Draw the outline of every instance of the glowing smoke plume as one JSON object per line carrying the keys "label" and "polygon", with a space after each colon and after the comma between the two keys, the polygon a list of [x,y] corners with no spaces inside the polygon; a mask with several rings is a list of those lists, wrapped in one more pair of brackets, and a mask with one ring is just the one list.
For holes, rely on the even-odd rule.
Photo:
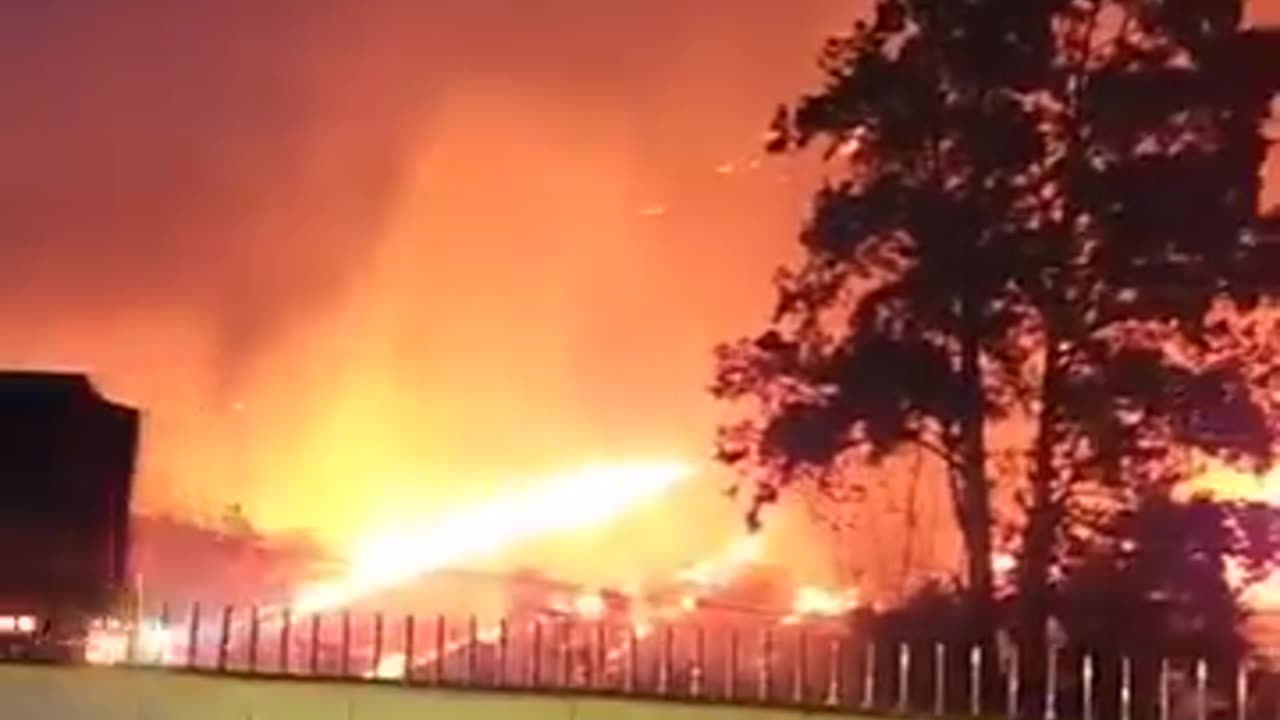
{"label": "glowing smoke plume", "polygon": [[642,503],[665,493],[694,470],[679,461],[593,466],[540,483],[528,490],[501,495],[493,500],[459,508],[437,522],[406,532],[390,531],[371,536],[355,547],[345,577],[306,588],[293,601],[296,612],[309,613],[340,606],[378,591],[393,588],[450,565],[491,555],[515,544],[555,534],[577,531],[605,524]]}

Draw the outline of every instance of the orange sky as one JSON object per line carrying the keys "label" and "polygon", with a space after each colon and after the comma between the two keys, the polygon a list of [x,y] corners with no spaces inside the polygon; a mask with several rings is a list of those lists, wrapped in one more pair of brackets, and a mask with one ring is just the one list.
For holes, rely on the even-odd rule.
{"label": "orange sky", "polygon": [[427,3],[224,3],[157,10],[151,3],[50,3],[0,11],[0,80],[6,112],[0,115],[0,267],[5,268],[2,364],[88,367],[108,391],[149,411],[140,504],[239,502],[269,526],[318,525],[348,533],[446,493],[475,492],[503,478],[615,457],[706,456],[716,410],[706,394],[712,344],[757,325],[767,308],[769,274],[792,240],[806,186],[785,182],[779,161],[750,169],[772,106],[815,80],[814,48],[851,15],[849,0],[605,3],[546,0],[471,0]]}
{"label": "orange sky", "polygon": [[[0,365],[87,367],[110,393],[149,411],[139,503],[145,508],[238,502],[267,527],[321,526],[340,537],[457,495],[488,492],[504,478],[552,470],[599,458],[707,455],[717,410],[706,393],[713,344],[759,326],[771,300],[768,277],[789,251],[810,185],[792,179],[779,159],[753,164],[771,109],[817,82],[814,54],[825,36],[847,24],[860,0],[666,0],[638,3],[543,0],[219,3],[80,3],[67,0],[0,9],[0,303]],[[704,512],[706,528],[736,526],[738,517],[707,482],[684,505]]]}

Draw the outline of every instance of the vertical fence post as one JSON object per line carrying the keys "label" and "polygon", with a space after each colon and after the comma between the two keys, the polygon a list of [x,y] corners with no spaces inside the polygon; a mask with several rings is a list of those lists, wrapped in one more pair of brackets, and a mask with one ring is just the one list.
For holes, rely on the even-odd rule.
{"label": "vertical fence post", "polygon": [[1021,693],[1020,683],[1021,661],[1016,644],[1009,647],[1009,654],[1007,659],[1006,688],[1006,717],[1014,718],[1019,716]]}
{"label": "vertical fence post", "polygon": [[626,676],[622,680],[622,692],[629,694],[636,692],[637,681],[640,677],[640,638],[636,638],[636,624],[632,621],[627,624],[627,667]]}
{"label": "vertical fence post", "polygon": [[317,675],[319,671],[321,628],[321,616],[318,612],[312,614],[310,618],[310,637],[308,645],[309,659],[309,674],[313,676]]}
{"label": "vertical fence post", "polygon": [[658,692],[660,696],[665,697],[669,696],[673,661],[674,630],[670,624],[664,624],[663,628],[661,656],[658,683]]}
{"label": "vertical fence post", "polygon": [[598,621],[584,628],[584,634],[589,637],[584,637],[586,660],[583,676],[585,689],[596,690],[600,689],[599,679],[603,674],[605,647],[604,625],[602,621]]}
{"label": "vertical fence post", "polygon": [[286,675],[290,673],[289,660],[291,644],[292,610],[290,606],[285,606],[282,611],[281,620],[281,626],[279,638],[278,664],[280,673]]}
{"label": "vertical fence post", "polygon": [[934,696],[933,711],[935,716],[942,716],[945,710],[947,685],[946,680],[946,649],[943,643],[939,642],[934,645]]}
{"label": "vertical fence post", "polygon": [[200,635],[201,610],[199,602],[193,602],[191,609],[188,631],[188,642],[186,663],[188,669],[195,669],[197,664]]}
{"label": "vertical fence post", "polygon": [[553,626],[553,633],[556,637],[556,651],[554,651],[554,665],[552,673],[552,687],[559,690],[568,687],[568,679],[570,679],[570,662],[568,658],[568,624],[564,620],[559,620]]}
{"label": "vertical fence post", "polygon": [[911,659],[911,647],[909,643],[903,642],[898,645],[898,658],[897,709],[898,713],[906,713],[909,707],[910,693]]}
{"label": "vertical fence post", "polygon": [[404,668],[403,679],[405,683],[412,683],[414,679],[413,671],[416,664],[416,629],[415,616],[410,613],[405,616],[403,631],[404,635],[403,640]]}
{"label": "vertical fence post", "polygon": [[1058,648],[1052,639],[1047,642],[1047,650],[1044,707],[1044,720],[1056,720],[1057,714]]}
{"label": "vertical fence post", "polygon": [[530,687],[535,688],[540,687],[541,681],[541,665],[543,650],[543,626],[541,620],[534,620],[533,625],[532,652],[530,667]]}
{"label": "vertical fence post", "polygon": [[1121,660],[1120,697],[1120,720],[1132,720],[1133,674],[1132,660],[1128,655],[1124,655]]}
{"label": "vertical fence post", "polygon": [[1167,658],[1161,658],[1159,662],[1158,679],[1158,720],[1169,720],[1171,707],[1170,698],[1170,673],[1169,662]]}
{"label": "vertical fence post", "polygon": [[693,666],[690,671],[690,684],[689,691],[691,696],[696,699],[700,699],[703,695],[704,685],[705,641],[705,628],[700,624],[695,627],[695,642]]}
{"label": "vertical fence post", "polygon": [[628,624],[627,652],[628,656],[626,678],[624,681],[624,692],[630,694],[636,691],[639,670],[638,653],[638,642],[637,631],[634,622]]}
{"label": "vertical fence post", "polygon": [[124,663],[128,665],[137,665],[140,657],[140,610],[135,607],[132,611],[130,619],[124,624],[125,634]]}
{"label": "vertical fence post", "polygon": [[792,699],[794,705],[801,706],[807,701],[808,661],[808,636],[805,629],[801,627],[796,642],[797,657],[794,668]]}
{"label": "vertical fence post", "polygon": [[351,638],[351,618],[350,611],[344,608],[341,614],[340,661],[340,677],[345,679],[349,676],[350,666]]}
{"label": "vertical fence post", "polygon": [[168,666],[172,660],[169,655],[171,642],[170,640],[171,610],[169,603],[166,600],[161,606],[159,620],[160,628],[164,641],[160,649],[159,657],[156,660],[157,664]]}
{"label": "vertical fence post", "polygon": [[577,643],[577,625],[572,618],[565,620],[561,625],[559,636],[561,671],[560,669],[561,687],[566,688],[576,688],[580,686],[581,670],[579,647]]}
{"label": "vertical fence post", "polygon": [[478,617],[472,613],[469,620],[469,640],[470,650],[469,665],[470,683],[484,685],[487,681],[483,679],[481,671],[481,653],[484,646],[492,641],[492,635],[488,629],[482,634],[478,625]]}
{"label": "vertical fence post", "polygon": [[1082,692],[1082,712],[1083,720],[1093,720],[1094,714],[1094,667],[1093,656],[1086,651],[1082,658],[1081,678]]}
{"label": "vertical fence post", "polygon": [[760,702],[770,701],[772,681],[771,675],[773,647],[772,634],[771,630],[765,629],[762,636],[761,647],[761,656],[759,662],[757,695]]}
{"label": "vertical fence post", "polygon": [[738,669],[739,671],[740,637],[737,625],[730,627],[724,698],[731,702],[736,700],[739,678]]}
{"label": "vertical fence post", "polygon": [[497,687],[504,689],[507,685],[507,668],[509,661],[509,620],[504,616],[499,620],[497,657],[495,670]]}
{"label": "vertical fence post", "polygon": [[609,655],[608,642],[608,629],[604,621],[596,622],[594,650],[590,675],[590,687],[594,690],[600,690],[605,688],[608,674]]}
{"label": "vertical fence post", "polygon": [[983,681],[983,662],[984,658],[981,645],[976,644],[970,647],[969,656],[969,714],[974,717],[980,716],[982,708]]}
{"label": "vertical fence post", "polygon": [[1196,720],[1207,720],[1208,710],[1207,683],[1208,675],[1206,662],[1202,657],[1196,661],[1195,670],[1196,696]]}
{"label": "vertical fence post", "polygon": [[1248,713],[1247,711],[1249,702],[1249,680],[1247,659],[1241,658],[1237,666],[1235,682],[1235,714],[1236,720],[1246,720]]}
{"label": "vertical fence post", "polygon": [[437,614],[436,621],[435,643],[436,647],[435,654],[435,684],[439,686],[445,684],[447,678],[446,673],[447,644],[446,640],[447,628],[446,617],[442,614]]}
{"label": "vertical fence post", "polygon": [[229,648],[232,622],[234,610],[232,605],[226,605],[223,610],[222,619],[219,631],[219,639],[216,666],[218,673],[224,673],[227,669],[228,654]]}
{"label": "vertical fence post", "polygon": [[384,616],[380,611],[374,614],[373,623],[373,643],[371,663],[374,679],[382,679],[382,663],[384,635]]}
{"label": "vertical fence post", "polygon": [[843,703],[843,689],[842,684],[844,672],[844,641],[840,638],[833,638],[831,642],[829,663],[830,669],[826,699],[826,705],[830,707],[840,707]]}
{"label": "vertical fence post", "polygon": [[259,609],[256,605],[250,606],[250,621],[247,654],[247,665],[249,674],[256,674],[258,663],[258,648],[260,640],[260,620]]}
{"label": "vertical fence post", "polygon": [[863,710],[870,710],[874,708],[876,696],[876,680],[877,670],[876,666],[877,656],[875,641],[868,641],[865,650],[862,706]]}
{"label": "vertical fence post", "polygon": [[473,613],[468,619],[467,640],[467,655],[466,676],[464,685],[468,687],[473,686],[476,682],[476,678],[478,651],[478,619]]}

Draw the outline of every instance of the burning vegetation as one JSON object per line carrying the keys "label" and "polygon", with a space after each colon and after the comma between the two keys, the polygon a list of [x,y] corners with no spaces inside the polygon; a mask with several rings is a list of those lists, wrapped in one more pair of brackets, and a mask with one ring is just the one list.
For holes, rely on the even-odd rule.
{"label": "burning vegetation", "polygon": [[[757,642],[760,632],[802,632],[804,627],[843,634],[843,617],[860,603],[857,588],[823,586],[780,561],[768,531],[739,535],[675,571],[658,575],[642,567],[626,586],[604,587],[493,562],[520,545],[591,530],[623,520],[649,503],[670,501],[674,489],[695,475],[693,466],[670,461],[595,466],[530,482],[520,491],[453,508],[416,528],[386,529],[358,543],[342,557],[322,563],[320,553],[308,554],[298,544],[272,543],[247,527],[197,530],[169,520],[146,520],[141,566],[157,571],[144,602],[144,627],[155,627],[148,640],[166,662],[215,662],[225,632],[236,658],[260,646],[263,633],[290,636],[273,645],[275,653],[332,665],[335,657],[363,658],[366,674],[382,677],[405,672],[407,645],[418,644],[413,670],[424,672],[446,655],[525,644],[525,654],[588,643],[617,667],[628,653],[660,652],[665,643],[695,642],[691,633],[741,633],[743,642]],[[172,573],[173,555],[159,556],[161,546],[196,557],[200,540],[210,543],[204,564],[215,559],[227,576],[212,584],[231,591],[217,598],[166,585],[189,582]],[[101,662],[118,661],[119,644],[94,655]]]}

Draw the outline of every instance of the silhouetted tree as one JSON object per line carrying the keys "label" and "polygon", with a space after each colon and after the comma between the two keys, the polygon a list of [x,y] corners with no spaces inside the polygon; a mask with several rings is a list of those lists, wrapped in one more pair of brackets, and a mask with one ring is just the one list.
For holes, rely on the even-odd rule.
{"label": "silhouetted tree", "polygon": [[1092,649],[1107,649],[1126,654],[1143,652],[1158,656],[1207,657],[1231,661],[1247,646],[1241,634],[1245,611],[1239,599],[1242,590],[1269,570],[1280,548],[1280,521],[1273,507],[1261,503],[1219,502],[1202,496],[1183,503],[1155,495],[1116,515],[1105,541],[1073,545],[1064,554],[1062,587],[1055,608],[1074,641]]}
{"label": "silhouetted tree", "polygon": [[[1188,447],[1241,459],[1266,459],[1271,448],[1267,414],[1260,408],[1235,319],[1279,292],[1280,249],[1257,215],[1259,172],[1268,144],[1260,132],[1274,85],[1261,69],[1276,56],[1270,37],[1242,29],[1242,2],[1225,0],[880,0],[871,19],[828,43],[820,59],[828,80],[820,91],[777,113],[770,149],[795,152],[821,141],[828,173],[800,239],[806,257],[779,274],[777,311],[766,333],[720,348],[716,395],[753,405],[746,420],[722,429],[721,456],[754,472],[757,508],[794,479],[840,480],[839,461],[858,451],[873,461],[911,444],[930,450],[945,468],[966,550],[971,612],[978,627],[991,628],[993,483],[1019,486],[1021,506],[1018,576],[1027,712],[1038,711],[1051,576],[1067,538],[1103,532],[1115,511],[1186,477]],[[995,458],[988,445],[994,431],[1030,427],[1030,441],[1009,458]]]}
{"label": "silhouetted tree", "polygon": [[[1197,658],[1210,661],[1210,688],[1228,698],[1235,692],[1233,664],[1241,660],[1249,645],[1242,631],[1247,614],[1241,599],[1244,591],[1271,569],[1280,546],[1280,518],[1272,507],[1263,503],[1223,502],[1201,497],[1182,502],[1159,494],[1141,499],[1136,505],[1112,516],[1106,535],[1091,543],[1071,543],[1066,549],[1052,609],[1066,631],[1069,645],[1059,648],[1058,685],[1059,716],[1080,715],[1082,657],[1087,653],[1094,662],[1094,718],[1121,718],[1120,695],[1121,658],[1128,658],[1136,698],[1156,697],[1160,660],[1168,660],[1185,672]],[[950,585],[925,584],[903,603],[880,613],[866,613],[854,619],[854,630],[890,650],[884,682],[895,682],[892,651],[905,642],[918,654],[926,654],[939,642],[950,644],[948,676],[968,677],[966,647],[970,617],[961,598]],[[918,674],[911,684],[918,693],[914,707],[930,707],[934,685]],[[951,693],[947,706],[956,712],[967,712],[969,699],[965,693]],[[1017,596],[1003,595],[999,602],[1003,613],[1013,610]]]}

